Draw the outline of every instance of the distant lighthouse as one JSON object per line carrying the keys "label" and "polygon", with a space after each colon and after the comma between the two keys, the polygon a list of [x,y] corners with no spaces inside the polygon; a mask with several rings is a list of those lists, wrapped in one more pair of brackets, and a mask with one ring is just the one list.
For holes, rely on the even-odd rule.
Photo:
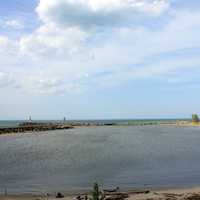
{"label": "distant lighthouse", "polygon": [[30,115],[29,118],[29,122],[32,122],[32,119]]}

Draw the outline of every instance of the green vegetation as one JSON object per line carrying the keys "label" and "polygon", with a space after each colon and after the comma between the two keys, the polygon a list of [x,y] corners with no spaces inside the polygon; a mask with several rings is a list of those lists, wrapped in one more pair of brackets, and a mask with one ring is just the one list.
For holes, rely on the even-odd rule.
{"label": "green vegetation", "polygon": [[197,123],[199,122],[199,118],[197,114],[193,114],[192,117],[192,122]]}
{"label": "green vegetation", "polygon": [[98,183],[94,183],[92,194],[92,198],[91,196],[90,200],[101,200],[105,199],[105,194],[104,196],[103,192],[101,192],[99,188]]}

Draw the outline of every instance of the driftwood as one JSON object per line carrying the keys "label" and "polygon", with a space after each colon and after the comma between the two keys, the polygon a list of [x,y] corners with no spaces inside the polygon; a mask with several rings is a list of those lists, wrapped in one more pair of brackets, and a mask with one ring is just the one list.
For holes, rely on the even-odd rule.
{"label": "driftwood", "polygon": [[162,194],[165,196],[165,200],[175,200],[182,196],[182,194],[175,194],[167,193]]}
{"label": "driftwood", "polygon": [[200,194],[194,193],[195,194],[190,194],[185,197],[184,196],[184,200],[200,200]]}
{"label": "driftwood", "polygon": [[147,194],[151,192],[148,190],[134,190],[136,191],[132,191],[129,193],[134,194]]}
{"label": "driftwood", "polygon": [[114,188],[116,189],[106,189],[102,190],[106,193],[110,193],[117,192],[119,191],[119,187]]}
{"label": "driftwood", "polygon": [[129,197],[130,196],[126,193],[105,193],[105,197],[106,195],[105,200],[123,200]]}

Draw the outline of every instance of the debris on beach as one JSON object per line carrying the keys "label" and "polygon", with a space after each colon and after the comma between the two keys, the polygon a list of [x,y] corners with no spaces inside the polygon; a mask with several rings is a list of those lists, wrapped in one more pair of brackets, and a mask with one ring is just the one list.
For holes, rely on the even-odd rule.
{"label": "debris on beach", "polygon": [[116,189],[106,189],[102,190],[106,193],[110,193],[117,192],[121,189],[118,187],[114,188]]}
{"label": "debris on beach", "polygon": [[200,194],[194,193],[193,194],[189,194],[185,196],[183,200],[200,200]]}
{"label": "debris on beach", "polygon": [[56,195],[56,198],[64,198],[64,195],[62,193],[58,192]]}

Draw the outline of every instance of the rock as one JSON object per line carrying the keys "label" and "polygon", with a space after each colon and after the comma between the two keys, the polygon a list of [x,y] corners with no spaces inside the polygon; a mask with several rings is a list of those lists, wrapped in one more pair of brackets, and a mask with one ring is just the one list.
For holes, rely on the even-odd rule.
{"label": "rock", "polygon": [[77,200],[81,200],[81,196],[77,196],[76,198]]}
{"label": "rock", "polygon": [[56,195],[56,198],[64,198],[64,195],[62,193],[58,192]]}
{"label": "rock", "polygon": [[78,196],[77,195],[76,200],[87,200],[88,198],[86,194],[84,197],[80,196]]}

